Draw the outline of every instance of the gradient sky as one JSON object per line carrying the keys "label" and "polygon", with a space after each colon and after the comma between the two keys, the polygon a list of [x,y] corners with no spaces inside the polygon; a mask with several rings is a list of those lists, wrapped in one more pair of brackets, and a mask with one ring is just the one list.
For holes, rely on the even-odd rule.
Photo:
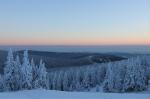
{"label": "gradient sky", "polygon": [[150,0],[0,0],[0,45],[110,45],[114,44],[116,45],[133,44],[146,44],[150,45]]}

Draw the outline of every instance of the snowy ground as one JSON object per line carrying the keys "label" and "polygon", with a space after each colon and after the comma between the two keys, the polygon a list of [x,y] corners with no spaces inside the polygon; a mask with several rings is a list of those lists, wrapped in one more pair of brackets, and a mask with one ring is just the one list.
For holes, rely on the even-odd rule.
{"label": "snowy ground", "polygon": [[102,93],[94,92],[96,93],[88,92],[64,92],[56,91],[40,90],[32,90],[30,91],[23,91],[15,92],[11,92],[7,93],[9,92],[0,93],[0,99],[150,99],[150,94],[135,94],[137,93],[133,94],[134,93],[128,94],[130,93],[126,94],[112,93]]}

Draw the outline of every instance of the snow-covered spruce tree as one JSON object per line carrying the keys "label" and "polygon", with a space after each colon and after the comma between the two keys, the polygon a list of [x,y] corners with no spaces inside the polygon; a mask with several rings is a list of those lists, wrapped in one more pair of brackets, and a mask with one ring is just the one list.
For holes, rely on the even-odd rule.
{"label": "snow-covered spruce tree", "polygon": [[125,75],[124,71],[125,72],[124,66],[120,63],[109,63],[108,68],[106,75],[106,80],[104,82],[103,90],[106,92],[122,92],[123,83],[124,79],[124,73]]}
{"label": "snow-covered spruce tree", "polygon": [[82,81],[81,76],[81,71],[80,70],[76,70],[76,76],[75,83],[76,81],[75,88],[76,91],[81,91],[81,79]]}
{"label": "snow-covered spruce tree", "polygon": [[57,89],[57,90],[61,90],[62,91],[63,90],[62,83],[63,72],[61,71],[59,71],[56,83]]}
{"label": "snow-covered spruce tree", "polygon": [[145,55],[141,57],[140,56],[141,61],[141,65],[142,65],[145,71],[146,83],[148,86],[148,82],[150,79],[150,55]]}
{"label": "snow-covered spruce tree", "polygon": [[0,92],[4,91],[4,82],[3,77],[0,73]]}
{"label": "snow-covered spruce tree", "polygon": [[23,62],[21,70],[22,86],[21,84],[22,89],[32,89],[32,78],[33,80],[32,75],[32,66],[30,64],[28,56],[28,51],[26,51],[28,50],[24,51],[23,60]]}
{"label": "snow-covered spruce tree", "polygon": [[15,67],[14,71],[15,75],[14,80],[15,78],[15,90],[20,90],[21,88],[21,82],[22,84],[21,77],[21,65],[19,56],[17,55],[15,59],[14,65]]}
{"label": "snow-covered spruce tree", "polygon": [[109,63],[107,69],[105,80],[103,84],[103,91],[106,92],[112,92],[112,91],[114,87],[114,81],[113,76],[113,72],[112,68],[113,68],[111,63]]}
{"label": "snow-covered spruce tree", "polygon": [[74,70],[72,68],[67,72],[65,73],[67,73],[68,83],[68,90],[66,91],[73,91],[75,87],[74,87],[73,83],[74,84],[75,77]]}
{"label": "snow-covered spruce tree", "polygon": [[[96,76],[97,84],[101,85],[104,81],[106,74],[106,65],[103,64],[97,67],[99,68],[95,70],[97,71]],[[99,77],[99,78],[98,79],[98,77]]]}
{"label": "snow-covered spruce tree", "polygon": [[112,92],[122,92],[124,79],[125,77],[126,67],[127,66],[122,64],[125,62],[116,62],[118,63],[114,63],[113,66],[114,67],[113,71],[114,75],[113,74],[114,84],[114,90],[113,88]]}
{"label": "snow-covered spruce tree", "polygon": [[47,73],[45,66],[45,62],[44,64],[42,60],[40,60],[40,64],[38,70],[38,82],[40,87],[46,89],[48,89],[49,85],[48,87]]}
{"label": "snow-covered spruce tree", "polygon": [[38,83],[38,67],[39,66],[35,65],[33,58],[31,61],[32,71],[32,88],[36,89],[40,87]]}
{"label": "snow-covered spruce tree", "polygon": [[48,73],[49,80],[48,78],[49,85],[49,89],[52,90],[53,88],[53,82],[54,74],[55,73],[52,72]]}
{"label": "snow-covered spruce tree", "polygon": [[88,67],[84,73],[83,83],[82,83],[85,90],[86,88],[89,92],[91,82],[90,81],[90,77],[88,69],[87,71]]}
{"label": "snow-covered spruce tree", "polygon": [[65,91],[69,91],[69,80],[67,70],[64,74],[63,81],[63,90]]}
{"label": "snow-covered spruce tree", "polygon": [[10,49],[8,53],[6,64],[4,68],[4,84],[5,88],[4,89],[5,91],[9,91],[14,90],[16,85],[15,76],[15,68],[14,64],[15,66],[14,62],[15,64],[14,60],[13,53],[11,49]]}
{"label": "snow-covered spruce tree", "polygon": [[52,84],[51,82],[52,88],[52,90],[56,90],[57,88],[56,81],[57,83],[57,72],[54,72],[52,78],[49,78],[53,80],[51,80]]}
{"label": "snow-covered spruce tree", "polygon": [[94,67],[87,67],[87,71],[89,76],[89,87],[92,87],[90,88],[95,87],[96,87],[96,76],[95,72],[96,74]]}
{"label": "snow-covered spruce tree", "polygon": [[140,65],[141,61],[139,57],[135,58],[133,58],[128,60],[128,62],[127,69],[124,81],[124,89],[125,93],[127,90],[127,92],[130,91],[141,91],[145,90],[147,86],[146,85],[146,81],[144,69],[142,65],[141,64]]}
{"label": "snow-covered spruce tree", "polygon": [[68,74],[68,90],[66,91],[73,91],[74,90],[73,88],[73,84],[74,80],[73,82],[74,78],[74,74],[73,76],[74,72],[73,74],[73,69],[71,68],[68,73],[67,76]]}
{"label": "snow-covered spruce tree", "polygon": [[69,91],[73,91],[76,90],[76,86],[75,85],[77,84],[76,79],[76,71],[77,73],[76,69],[71,68],[70,71],[69,75],[68,73],[69,79]]}

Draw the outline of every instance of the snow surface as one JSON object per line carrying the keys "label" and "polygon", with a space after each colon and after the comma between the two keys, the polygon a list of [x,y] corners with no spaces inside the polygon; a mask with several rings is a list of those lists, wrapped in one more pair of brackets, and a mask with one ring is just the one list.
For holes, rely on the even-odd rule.
{"label": "snow surface", "polygon": [[58,91],[42,90],[29,90],[31,91],[27,91],[11,92],[6,92],[0,93],[0,99],[150,99],[150,94],[146,94],[140,93],[142,94],[132,93],[121,94],[119,93],[101,93],[97,92],[93,93],[89,92],[66,92]]}

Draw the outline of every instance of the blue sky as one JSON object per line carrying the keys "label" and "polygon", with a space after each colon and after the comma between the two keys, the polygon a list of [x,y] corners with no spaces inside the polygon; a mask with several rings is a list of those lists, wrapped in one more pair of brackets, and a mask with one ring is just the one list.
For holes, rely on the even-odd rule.
{"label": "blue sky", "polygon": [[0,34],[1,44],[42,44],[49,45],[47,44],[53,45],[57,44],[70,45],[91,45],[120,44],[150,44],[150,0],[0,0]]}

